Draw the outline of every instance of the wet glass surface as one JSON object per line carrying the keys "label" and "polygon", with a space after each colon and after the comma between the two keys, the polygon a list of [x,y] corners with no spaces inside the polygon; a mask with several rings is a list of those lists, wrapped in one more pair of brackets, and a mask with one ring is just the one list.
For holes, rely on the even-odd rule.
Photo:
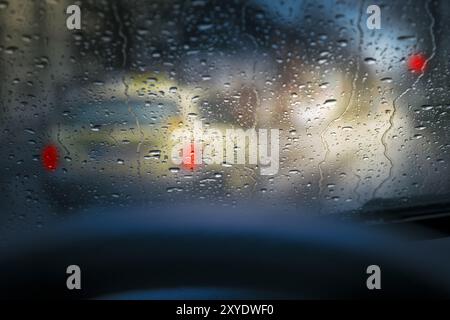
{"label": "wet glass surface", "polygon": [[[367,1],[276,1],[260,0],[238,1],[143,1],[78,1],[82,11],[81,30],[67,30],[65,9],[70,3],[66,1],[0,1],[0,19],[1,221],[3,227],[20,226],[42,227],[49,219],[71,212],[104,206],[125,207],[140,204],[151,208],[167,204],[201,204],[214,210],[215,206],[259,205],[298,208],[298,212],[363,215],[380,207],[413,207],[439,204],[443,210],[448,206],[450,121],[449,40],[446,32],[450,26],[450,4],[446,1],[381,2],[381,29],[367,29]],[[239,163],[176,163],[173,156],[178,128],[192,133],[200,123],[203,135],[208,128],[224,135],[227,129],[258,130],[279,130],[279,146],[276,170],[270,175],[261,174],[262,161]],[[191,160],[197,160],[208,145],[222,138],[209,135],[189,146]]]}

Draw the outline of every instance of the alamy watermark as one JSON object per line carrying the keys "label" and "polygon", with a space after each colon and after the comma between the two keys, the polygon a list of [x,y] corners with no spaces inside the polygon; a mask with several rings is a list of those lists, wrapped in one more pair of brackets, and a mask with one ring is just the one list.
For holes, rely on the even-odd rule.
{"label": "alamy watermark", "polygon": [[379,266],[377,265],[369,265],[366,270],[366,272],[369,276],[366,281],[366,285],[369,290],[380,290],[381,288],[381,270]]}
{"label": "alamy watermark", "polygon": [[212,164],[241,165],[245,164],[258,165],[261,175],[275,175],[279,169],[279,129],[261,129],[251,128],[246,130],[239,128],[231,128],[223,129],[208,127],[204,128],[201,121],[196,120],[190,128],[177,128],[172,134],[172,141],[174,144],[171,154],[171,161],[176,165],[189,165]]}
{"label": "alamy watermark", "polygon": [[81,288],[81,270],[79,266],[77,265],[69,265],[66,270],[66,274],[70,275],[68,276],[66,281],[66,285],[69,290],[80,290]]}
{"label": "alamy watermark", "polygon": [[366,22],[367,28],[371,30],[376,29],[381,29],[381,10],[379,6],[377,5],[370,5],[369,7],[368,5],[366,12],[371,15],[368,17]]}
{"label": "alamy watermark", "polygon": [[79,6],[77,5],[71,5],[66,8],[66,14],[70,15],[66,18],[66,25],[67,29],[72,30],[80,30],[81,28],[81,10]]}

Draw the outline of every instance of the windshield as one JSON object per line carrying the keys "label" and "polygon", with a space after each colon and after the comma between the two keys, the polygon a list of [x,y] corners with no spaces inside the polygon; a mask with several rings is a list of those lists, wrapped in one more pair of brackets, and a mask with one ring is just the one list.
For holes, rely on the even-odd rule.
{"label": "windshield", "polygon": [[259,0],[237,1],[75,1],[81,12],[80,21],[67,21],[66,8],[73,3],[65,1],[0,1],[0,52],[1,186],[2,226],[19,224],[41,226],[53,217],[94,207],[143,205],[150,208],[172,204],[233,207],[241,205],[297,208],[299,213],[344,214],[364,215],[388,208],[421,208],[437,204],[445,208],[449,199],[450,123],[449,38],[446,33],[450,26],[450,3],[446,1],[422,1],[384,2],[376,6],[381,12],[379,21],[371,21],[376,11],[368,1],[277,1]]}

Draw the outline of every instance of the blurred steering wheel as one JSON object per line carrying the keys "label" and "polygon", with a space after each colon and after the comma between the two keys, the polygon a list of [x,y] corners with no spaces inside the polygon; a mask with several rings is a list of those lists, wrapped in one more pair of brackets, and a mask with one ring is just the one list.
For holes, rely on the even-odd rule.
{"label": "blurred steering wheel", "polygon": [[[10,234],[0,252],[1,298],[130,298],[215,298],[331,298],[450,297],[449,264],[440,253],[416,248],[415,244],[398,236],[384,234],[365,227],[323,218],[319,220],[306,219],[295,212],[245,208],[215,208],[211,210],[193,206],[158,209],[123,209],[122,213],[115,209],[99,209],[61,219],[36,231]],[[66,286],[66,270],[69,265],[78,265],[81,269],[81,290],[68,290]],[[368,290],[366,283],[368,276],[366,270],[369,265],[378,265],[381,270],[381,290]]]}

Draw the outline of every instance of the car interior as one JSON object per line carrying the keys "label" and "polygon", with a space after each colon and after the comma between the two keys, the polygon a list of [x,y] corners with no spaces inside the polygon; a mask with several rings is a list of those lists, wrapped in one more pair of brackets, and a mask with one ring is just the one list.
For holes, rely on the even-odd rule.
{"label": "car interior", "polygon": [[443,0],[368,1],[364,0],[77,0],[21,1],[9,0],[0,2],[0,299],[134,300],[210,301],[450,298],[450,39],[446,32],[450,27],[450,2]]}

